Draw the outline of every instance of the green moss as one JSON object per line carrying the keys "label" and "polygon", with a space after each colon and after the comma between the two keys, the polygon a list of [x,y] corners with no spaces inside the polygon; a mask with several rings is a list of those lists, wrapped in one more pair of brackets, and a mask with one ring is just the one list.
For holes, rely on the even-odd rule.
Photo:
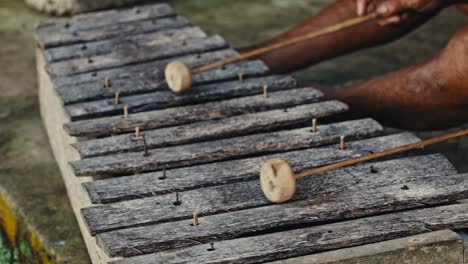
{"label": "green moss", "polygon": [[[52,252],[70,263],[86,263],[87,253],[73,213],[69,203],[61,176],[52,154],[40,117],[37,95],[37,86],[35,66],[35,43],[33,31],[39,22],[50,19],[27,8],[22,1],[12,0],[3,0],[0,4],[0,39],[2,43],[0,50],[0,65],[9,65],[0,70],[0,142],[0,173],[1,185],[13,199],[18,208],[25,216],[26,223],[36,230],[46,245]],[[27,244],[21,243],[19,249],[21,253],[27,250]]]}

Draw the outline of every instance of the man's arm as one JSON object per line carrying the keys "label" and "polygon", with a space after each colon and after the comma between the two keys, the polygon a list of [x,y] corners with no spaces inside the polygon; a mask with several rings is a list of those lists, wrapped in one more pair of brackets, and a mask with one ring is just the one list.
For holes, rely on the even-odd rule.
{"label": "man's arm", "polygon": [[[411,31],[419,26],[435,15],[444,5],[436,5],[424,12],[409,12],[400,19],[396,25],[391,12],[382,13],[382,18],[387,18],[392,21],[391,25],[383,27],[380,25],[384,20],[372,21],[315,39],[269,52],[258,57],[266,63],[274,73],[285,73],[300,69],[324,60],[365,48],[388,42],[397,38]],[[307,20],[302,24],[279,36],[271,40],[250,48],[258,48],[312,32],[343,21],[351,18],[356,17],[356,10],[363,14],[362,10],[370,11],[375,10],[378,6],[377,2],[368,0],[359,0],[359,5],[357,5],[356,0],[338,0],[315,16]],[[414,0],[400,0],[403,1],[416,1]]]}

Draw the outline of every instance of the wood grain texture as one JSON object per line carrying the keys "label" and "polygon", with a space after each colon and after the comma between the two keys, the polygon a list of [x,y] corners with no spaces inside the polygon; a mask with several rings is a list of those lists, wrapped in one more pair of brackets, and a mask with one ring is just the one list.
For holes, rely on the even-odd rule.
{"label": "wood grain texture", "polygon": [[[138,94],[156,91],[170,91],[164,76],[164,71],[166,64],[161,64],[158,68],[146,69],[152,71],[151,75],[145,75],[144,72],[130,78],[113,80],[110,87],[105,87],[103,78],[97,82],[81,84],[72,86],[58,87],[57,91],[65,104],[108,98],[113,98],[115,93],[119,92],[121,96]],[[237,79],[240,71],[245,73],[245,78],[261,76],[269,72],[268,68],[262,61],[247,61],[229,65],[224,68],[217,69],[210,71],[201,73],[193,76],[193,85],[195,86],[210,83],[227,81]],[[197,64],[201,61],[207,62],[213,59],[205,55]]]}
{"label": "wood grain texture", "polygon": [[[182,203],[180,206],[174,206],[175,194],[169,194],[82,209],[82,214],[92,235],[118,229],[173,221],[191,218],[195,209],[199,210],[199,216],[213,215],[225,212],[230,212],[271,205],[262,193],[258,179],[250,181],[242,182],[213,187],[197,189],[184,192],[179,195]],[[372,189],[382,185],[395,184],[408,181],[421,179],[424,175],[434,175],[443,176],[457,173],[445,158],[437,156],[419,157],[393,160],[368,164],[336,170],[306,178],[298,182],[298,189],[292,201],[315,199],[328,193],[359,186],[364,189]],[[379,167],[378,173],[371,173],[370,166]],[[241,219],[237,219],[241,227],[247,223]],[[438,164],[430,167],[426,164]],[[253,220],[246,217],[246,221]],[[220,234],[226,233],[218,230]]]}
{"label": "wood grain texture", "polygon": [[80,44],[76,44],[48,49],[44,51],[44,56],[48,63],[52,63],[60,61],[85,57],[86,58],[110,53],[114,50],[129,47],[143,45],[158,45],[174,41],[176,42],[186,40],[190,38],[203,38],[208,36],[198,27],[185,27],[183,28],[169,29],[146,34],[132,35],[121,38],[112,39]]}
{"label": "wood grain texture", "polygon": [[108,39],[124,37],[130,35],[134,35],[155,32],[172,28],[180,28],[189,26],[190,22],[184,17],[177,16],[173,17],[158,19],[153,21],[149,20],[133,22],[122,24],[111,25],[94,29],[90,29],[82,31],[56,32],[49,34],[51,36],[47,38],[43,38],[40,33],[37,35],[38,45],[45,49],[53,47],[68,45],[87,43]]}
{"label": "wood grain texture", "polygon": [[247,157],[253,155],[257,155],[301,149],[335,143],[339,141],[339,136],[344,135],[350,140],[360,139],[379,135],[383,130],[382,126],[372,119],[363,119],[320,126],[318,133],[312,133],[309,127],[298,129],[252,135],[186,145],[149,150],[149,155],[145,156],[141,153],[126,153],[85,159],[69,163],[77,176],[118,175],[156,170],[160,170],[164,168],[173,168],[237,158]]}
{"label": "wood grain texture", "polygon": [[222,49],[227,47],[225,40],[219,36],[213,36],[205,38],[196,38],[185,41],[168,43],[164,43],[159,45],[141,45],[136,43],[130,47],[121,47],[108,54],[94,56],[87,58],[81,58],[69,60],[48,64],[47,69],[50,74],[54,76],[71,75],[82,73],[92,72],[101,69],[109,69],[138,63],[151,61],[185,55]]}
{"label": "wood grain texture", "polygon": [[[226,107],[226,110],[214,110],[214,118],[220,118],[225,116],[219,116],[220,111],[228,113],[230,112],[245,113],[260,111],[258,109],[273,109],[269,106],[280,100],[277,95],[285,96],[286,93],[278,94],[270,93],[270,97],[265,99],[262,94],[264,85],[268,85],[270,92],[289,90],[288,103],[294,104],[291,99],[295,92],[290,89],[296,88],[296,83],[293,78],[286,76],[278,76],[273,76],[248,79],[243,82],[233,81],[195,86],[191,91],[181,95],[175,94],[170,90],[154,92],[136,95],[122,96],[119,105],[114,105],[114,99],[107,99],[67,105],[65,109],[73,121],[84,119],[121,114],[123,105],[127,105],[130,113],[136,113],[172,107],[183,106],[189,108],[195,106],[185,106],[209,102],[213,102],[202,106],[208,108],[213,106]],[[119,121],[127,123],[135,118],[145,118],[143,113],[138,115],[131,115],[127,120]],[[258,95],[257,99],[239,98],[235,106],[236,101],[227,99],[254,95]],[[104,122],[107,123],[112,121],[108,119],[96,119],[96,121],[87,121],[91,124]],[[298,97],[294,102],[311,102]],[[317,92],[311,91],[311,95],[316,97]],[[240,103],[246,100],[243,108]],[[98,135],[101,129],[95,129]],[[255,103],[255,105],[250,105],[246,102]],[[76,126],[72,122],[69,127]],[[286,103],[280,107],[287,107]],[[112,117],[117,120],[121,117]],[[84,125],[81,122],[79,126]]]}
{"label": "wood grain texture", "polygon": [[[151,78],[154,74],[155,69],[163,68],[168,63],[175,59],[179,60],[189,65],[193,66],[201,65],[205,62],[214,61],[228,57],[234,56],[238,54],[235,50],[229,49],[223,49],[221,50],[213,51],[171,58],[136,64],[123,67],[94,71],[96,72],[79,74],[68,76],[58,76],[54,79],[54,83],[57,88],[64,88],[81,84],[93,84],[97,82],[102,82],[105,77],[109,77],[113,80],[127,79],[140,77]],[[194,77],[200,76],[199,74]]]}
{"label": "wood grain texture", "polygon": [[[345,112],[348,109],[346,105],[337,101],[328,101],[324,102],[304,105],[288,108],[287,111],[281,110],[275,110],[242,115],[219,120],[213,120],[185,125],[160,129],[144,131],[146,138],[147,148],[158,148],[232,137],[262,132],[268,132],[308,123],[314,118],[321,118]],[[133,133],[80,142],[72,146],[79,152],[81,158],[86,158],[126,152],[131,152],[142,151],[141,140]]]}
{"label": "wood grain texture", "polygon": [[[166,178],[162,180],[163,172],[154,172],[130,176],[111,178],[84,183],[83,186],[90,196],[92,203],[107,203],[153,196],[221,185],[238,182],[258,179],[259,168],[267,159],[278,158],[287,159],[298,171],[327,165],[354,157],[358,157],[419,141],[417,137],[409,133],[392,135],[350,142],[346,144],[346,150],[339,150],[338,145],[288,152],[254,158],[236,160],[170,170],[166,170]],[[453,167],[445,167],[446,171],[453,172]]]}
{"label": "wood grain texture", "polygon": [[[151,253],[170,249],[197,245],[210,242],[257,234],[259,235],[239,240],[249,245],[237,245],[230,249],[237,254],[236,261],[255,256],[251,261],[258,262],[313,253],[320,251],[352,246],[390,239],[379,232],[383,229],[399,227],[393,238],[449,228],[468,227],[468,214],[450,212],[436,215],[442,207],[424,209],[427,213],[425,222],[418,218],[413,221],[398,216],[409,214],[414,217],[418,210],[402,213],[396,213],[380,216],[315,227],[303,228],[290,231],[260,235],[280,228],[285,229],[308,225],[325,221],[346,219],[365,216],[392,211],[452,202],[468,195],[468,174],[439,177],[435,176],[418,180],[398,183],[392,185],[364,188],[353,186],[342,192],[333,192],[321,195],[309,200],[256,208],[199,218],[200,226],[190,226],[190,220],[160,224],[153,226],[119,230],[97,235],[97,242],[109,256],[130,256]],[[348,240],[357,236],[370,236],[381,240],[359,240],[357,244]],[[212,253],[210,260],[228,257],[224,251]],[[215,248],[225,243],[229,244],[229,240],[215,243]],[[282,255],[287,247],[289,252],[286,256]],[[385,218],[383,222],[377,221],[380,217]],[[402,188],[402,183],[410,189]],[[157,259],[166,264],[165,259]],[[275,258],[266,260],[266,256]],[[431,225],[440,221],[437,226]],[[321,229],[325,232],[315,232]]]}
{"label": "wood grain texture", "polygon": [[[37,40],[41,48],[46,49],[54,47],[73,44],[88,41],[94,41],[114,37],[121,37],[132,34],[138,34],[171,27],[170,20],[165,20],[160,18],[172,17],[176,15],[175,10],[167,4],[157,4],[138,7],[134,9],[114,10],[105,11],[98,13],[83,14],[74,17],[68,21],[57,23],[49,23],[40,25],[37,29]],[[186,26],[189,22],[184,18],[180,18],[185,21]],[[160,21],[164,22],[160,25],[158,25]]]}

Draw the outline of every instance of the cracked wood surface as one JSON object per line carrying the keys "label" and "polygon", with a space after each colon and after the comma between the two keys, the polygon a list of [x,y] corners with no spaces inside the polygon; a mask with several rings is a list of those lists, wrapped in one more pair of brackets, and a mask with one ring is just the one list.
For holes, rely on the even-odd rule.
{"label": "cracked wood surface", "polygon": [[[275,98],[279,95],[285,96],[286,93],[278,94],[271,93],[267,99],[263,98],[263,86],[267,84],[269,91],[281,91],[290,90],[289,102],[295,93],[292,89],[296,88],[296,83],[293,78],[285,76],[271,76],[265,77],[248,79],[243,82],[235,81],[194,86],[191,91],[180,95],[176,94],[169,90],[148,93],[135,95],[122,96],[118,105],[114,105],[114,99],[109,99],[66,105],[65,108],[72,120],[92,118],[120,114],[122,114],[123,105],[127,105],[130,113],[135,113],[171,107],[184,106],[190,108],[190,105],[212,102],[211,105],[206,104],[206,107],[210,107],[217,103],[226,102],[225,100],[245,96],[258,95],[257,106],[251,106],[248,108],[241,108],[243,105],[234,106],[237,112],[247,113],[253,109],[260,109],[264,107],[268,109],[269,105],[273,104],[281,99]],[[244,99],[251,102],[255,99],[244,98],[236,100],[242,102]],[[307,100],[298,98],[293,100],[295,102]],[[318,92],[311,91],[314,97]],[[232,107],[226,111],[234,111]],[[231,103],[235,101],[227,101],[227,104]],[[99,122],[103,119],[95,119]],[[219,110],[214,113],[218,114]],[[142,117],[144,114],[137,116]],[[73,126],[72,122],[69,126]],[[310,96],[305,97],[310,99]],[[282,106],[287,108],[287,105]],[[125,123],[128,121],[121,121]]]}
{"label": "cracked wood surface", "polygon": [[[160,223],[192,218],[192,213],[196,208],[199,212],[199,216],[211,215],[271,205],[262,193],[258,179],[255,180],[187,191],[180,193],[181,206],[174,206],[175,194],[168,194],[82,209],[82,214],[92,235],[99,233],[136,226]],[[428,175],[436,175],[440,177],[457,173],[445,157],[438,155],[432,156],[423,156],[365,164],[355,167],[348,167],[305,178],[299,181],[297,192],[291,201],[308,200],[314,200],[327,193],[359,187],[363,189],[372,189],[382,185],[395,184],[416,180],[420,180]],[[308,156],[302,156],[300,162],[309,165]],[[377,168],[378,172],[372,174],[370,166]],[[246,223],[239,218],[239,226],[245,226]],[[425,164],[435,164],[429,167]],[[252,221],[254,225],[257,221]],[[269,218],[267,213],[265,217]]]}
{"label": "cracked wood surface", "polygon": [[185,27],[183,28],[170,29],[144,34],[127,36],[127,37],[99,41],[88,43],[76,44],[65,46],[47,49],[44,52],[44,56],[48,63],[52,63],[60,61],[106,54],[112,53],[113,50],[129,47],[143,45],[159,45],[165,43],[169,43],[173,41],[182,41],[191,38],[204,38],[208,36],[198,27]]}
{"label": "cracked wood surface", "polygon": [[[262,238],[261,234],[269,230],[281,228],[285,229],[300,225],[319,223],[323,221],[339,220],[372,215],[392,211],[446,203],[462,199],[468,195],[468,175],[437,175],[427,178],[423,177],[411,180],[403,178],[401,182],[380,186],[349,186],[346,190],[342,191],[323,193],[307,200],[273,205],[214,215],[199,218],[199,226],[190,226],[190,220],[166,223],[157,225],[122,229],[101,234],[97,236],[98,244],[111,256],[129,256],[155,252],[182,247],[194,246],[199,244],[257,234],[257,238]],[[333,231],[336,224],[323,225],[323,227]],[[302,228],[303,234],[307,233],[307,228]],[[301,247],[291,247],[292,252]],[[287,233],[275,233],[278,237]],[[390,225],[403,223],[387,223]],[[352,223],[352,220],[342,224]],[[318,246],[313,243],[308,246]],[[340,246],[347,247],[347,243]],[[468,227],[468,222],[463,224]],[[242,253],[247,255],[247,250]]]}
{"label": "cracked wood surface", "polygon": [[[94,84],[97,82],[103,82],[105,77],[108,77],[112,80],[117,80],[142,77],[150,80],[154,80],[154,71],[159,72],[159,68],[164,68],[166,64],[176,59],[181,61],[193,67],[197,67],[200,66],[206,62],[211,62],[238,55],[237,51],[230,49],[221,49],[223,50],[212,51],[189,55],[179,56],[172,58],[147,62],[116,68],[95,71],[91,73],[86,73],[67,76],[59,76],[54,79],[54,83],[57,88],[65,89],[71,85],[90,84]],[[200,81],[201,74],[196,74],[194,77],[194,81]]]}
{"label": "cracked wood surface", "polygon": [[[194,67],[238,54],[220,36],[209,37],[166,4],[156,4],[127,9],[106,11],[78,16],[68,22],[39,26],[37,39],[48,62],[47,68],[66,111],[74,122],[64,126],[71,134],[82,138],[107,137],[81,142],[75,145],[85,159],[70,163],[78,176],[119,176],[147,172],[140,175],[109,178],[82,184],[93,202],[105,204],[83,209],[82,214],[97,242],[109,256],[140,256],[119,260],[115,263],[208,263],[249,263],[270,261],[406,236],[439,229],[468,227],[465,207],[446,206],[402,213],[397,211],[449,203],[468,197],[467,175],[459,175],[440,154],[399,159],[402,155],[325,173],[300,180],[296,196],[290,203],[270,205],[260,191],[258,180],[259,167],[266,158],[279,157],[289,159],[297,172],[419,141],[414,135],[408,133],[362,140],[382,133],[382,127],[371,119],[366,119],[318,126],[318,133],[311,133],[308,128],[300,128],[313,117],[323,117],[344,111],[346,106],[337,102],[319,102],[323,94],[312,88],[296,89],[295,80],[286,76],[265,76],[269,69],[260,61],[241,62],[194,76],[194,91],[185,95],[173,95],[164,84],[162,71],[167,63],[177,58]],[[140,143],[131,134],[136,126],[140,126],[146,137],[150,155],[143,158]],[[340,135],[346,135],[346,150],[339,150],[336,144]],[[199,211],[199,226],[190,226],[194,209]],[[123,105],[128,105],[131,114],[125,119],[121,116]],[[115,92],[120,92],[121,99],[118,105],[112,104]],[[262,98],[264,84],[269,85],[269,98]],[[179,193],[181,204],[175,206],[175,192]],[[213,252],[207,250],[211,241],[216,241]],[[110,87],[104,88],[105,79],[111,80]],[[237,81],[240,72],[244,75],[244,82]],[[367,218],[342,222],[357,217]],[[103,252],[95,244],[93,250]],[[165,178],[160,170],[166,169]],[[389,212],[393,214],[371,216]]]}
{"label": "cracked wood surface", "polygon": [[[88,182],[83,184],[93,203],[108,203],[172,193],[238,182],[258,179],[258,174],[260,167],[267,159],[276,158],[282,158],[287,160],[299,171],[327,165],[352,158],[359,157],[391,148],[413,143],[419,142],[418,138],[410,133],[398,134],[350,142],[346,142],[346,147],[343,151],[336,145],[282,153],[253,158],[228,161],[176,169],[166,171],[166,177],[163,179],[163,172],[153,172],[131,176],[119,177]],[[454,171],[453,167],[446,167],[450,171]]]}
{"label": "cracked wood surface", "polygon": [[[111,80],[111,87],[105,87],[104,78],[94,83],[88,83],[70,86],[57,87],[57,91],[65,104],[76,103],[86,101],[98,100],[105,98],[113,98],[118,91],[121,96],[130,95],[134,95],[148,92],[159,91],[170,91],[165,80],[164,71],[166,64],[159,63],[158,68],[150,68],[152,74],[143,75],[141,74],[123,79]],[[193,76],[193,86],[205,84],[232,80],[238,78],[240,72],[245,73],[245,79],[252,77],[256,77],[264,75],[270,71],[262,61],[247,61],[228,65],[223,68],[219,68],[197,74]],[[196,63],[190,63],[196,65],[213,61],[216,59],[205,55],[199,59]],[[170,60],[164,60],[165,63]]]}
{"label": "cracked wood surface", "polygon": [[[166,4],[154,4],[140,7],[134,10],[129,9],[102,11],[104,12],[85,14],[74,16],[71,20],[60,23],[52,23],[40,25],[37,29],[36,34],[39,45],[44,49],[84,42],[90,42],[115,37],[123,37],[132,34],[138,34],[155,31],[164,28],[168,28],[172,26],[170,22],[158,23],[165,20],[161,18],[172,17],[176,15],[175,10],[170,6]],[[183,18],[185,26],[189,24],[188,20]],[[172,21],[176,25],[177,21],[167,19],[167,21]]]}
{"label": "cracked wood surface", "polygon": [[108,54],[92,56],[88,58],[79,58],[48,64],[47,69],[51,75],[75,75],[73,74],[92,72],[101,69],[106,69],[115,68],[138,63],[151,61],[185,55],[227,48],[227,44],[224,39],[219,36],[213,36],[204,38],[196,38],[180,42],[164,43],[157,45],[142,45],[136,44],[132,46],[127,46],[119,48]]}
{"label": "cracked wood surface", "polygon": [[[153,130],[149,130],[142,132],[146,137],[147,148],[151,149],[185,144],[232,137],[262,132],[268,132],[308,123],[314,118],[321,118],[345,112],[348,109],[346,105],[337,101],[323,102],[292,107],[285,110],[277,110],[261,112],[243,115],[217,120],[213,120],[184,125]],[[118,153],[142,151],[141,137],[137,137],[133,134],[127,134],[79,142],[73,145],[82,158],[101,156]]]}
{"label": "cracked wood surface", "polygon": [[302,149],[340,142],[339,137],[343,135],[350,140],[360,139],[375,136],[383,132],[383,127],[372,119],[362,119],[360,120],[350,121],[319,126],[317,133],[312,133],[310,127],[290,130],[252,135],[186,145],[149,150],[148,155],[144,157],[143,152],[137,153],[126,153],[90,158],[69,163],[77,176],[118,175],[156,170],[160,170],[164,168],[173,168],[251,156],[298,149]]}

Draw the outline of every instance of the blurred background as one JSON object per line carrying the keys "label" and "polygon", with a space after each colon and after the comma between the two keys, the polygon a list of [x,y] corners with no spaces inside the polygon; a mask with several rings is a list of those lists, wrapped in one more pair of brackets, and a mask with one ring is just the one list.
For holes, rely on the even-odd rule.
{"label": "blurred background", "polygon": [[[0,0],[0,263],[88,263],[87,254],[74,218],[58,168],[55,163],[40,117],[38,104],[34,49],[35,45],[34,30],[37,24],[43,21],[66,19],[70,12],[82,12],[118,4],[131,4],[137,0],[26,0],[27,4],[20,0]],[[242,47],[270,38],[309,17],[331,2],[330,0],[179,0],[171,2],[180,14],[186,16],[208,33],[220,35],[235,47]],[[318,82],[332,85],[354,80],[372,77],[428,58],[442,48],[456,29],[468,22],[468,17],[450,7],[417,31],[393,43],[324,62],[293,74],[302,83]],[[429,152],[442,152],[452,161],[460,172],[468,172],[468,139],[452,141],[429,148]],[[448,131],[431,131],[417,134],[424,139]],[[395,129],[387,128],[387,133],[394,133]]]}

